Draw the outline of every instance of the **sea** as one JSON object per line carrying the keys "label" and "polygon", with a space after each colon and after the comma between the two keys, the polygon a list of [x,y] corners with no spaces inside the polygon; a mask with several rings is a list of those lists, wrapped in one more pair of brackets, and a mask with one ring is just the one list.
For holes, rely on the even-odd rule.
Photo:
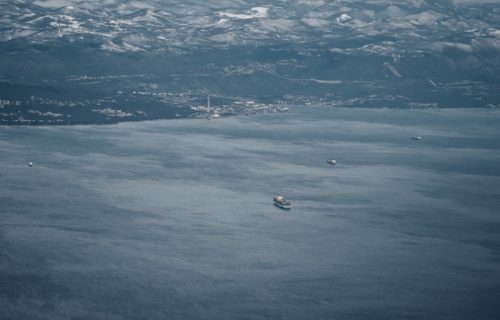
{"label": "sea", "polygon": [[[500,319],[500,109],[432,109],[418,110],[293,107],[291,112],[229,117],[216,120],[184,119],[121,123],[116,125],[49,126],[0,126],[0,319],[93,319],[399,319]],[[293,203],[290,211],[273,206],[274,195],[283,195]],[[326,164],[328,159],[336,159],[337,165]]]}

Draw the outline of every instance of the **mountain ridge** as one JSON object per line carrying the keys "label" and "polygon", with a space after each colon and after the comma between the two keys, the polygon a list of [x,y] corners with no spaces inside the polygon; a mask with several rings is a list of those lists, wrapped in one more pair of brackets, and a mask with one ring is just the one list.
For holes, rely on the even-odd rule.
{"label": "mountain ridge", "polygon": [[[60,88],[62,101],[71,100],[78,108],[60,107],[58,112],[69,116],[56,123],[85,123],[86,113],[96,119],[94,100],[105,100],[108,108],[125,108],[128,114],[164,114],[162,107],[180,109],[192,116],[200,116],[200,103],[207,94],[223,97],[233,97],[226,103],[252,101],[268,104],[269,111],[278,103],[299,104],[324,104],[353,107],[500,107],[500,31],[498,25],[500,10],[498,2],[446,1],[437,3],[423,0],[400,2],[391,0],[347,1],[298,0],[294,1],[189,1],[181,3],[174,1],[90,1],[64,0],[28,1],[0,1],[4,9],[0,16],[3,26],[0,35],[0,81],[17,88],[18,98],[6,92],[0,93],[0,99],[8,101],[0,105],[0,123],[15,124],[20,117],[24,120],[32,118],[37,124],[44,124],[44,119],[33,117],[26,107],[26,96],[30,97],[29,86],[39,87],[48,84]],[[102,118],[101,122],[143,119],[142,117]],[[143,101],[133,92],[147,92],[148,99]],[[124,95],[130,96],[120,107],[117,103]],[[36,98],[50,99],[41,92]],[[139,101],[137,106],[130,105],[129,101]],[[53,112],[49,104],[46,109]]]}

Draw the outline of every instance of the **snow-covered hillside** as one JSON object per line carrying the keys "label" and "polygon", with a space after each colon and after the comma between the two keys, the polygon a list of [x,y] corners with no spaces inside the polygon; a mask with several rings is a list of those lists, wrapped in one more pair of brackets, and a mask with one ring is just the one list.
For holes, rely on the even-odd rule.
{"label": "snow-covered hillside", "polygon": [[[175,92],[202,96],[209,91],[222,96],[240,97],[245,96],[254,99],[317,103],[324,101],[333,105],[406,107],[420,105],[448,107],[459,106],[498,106],[500,75],[500,1],[353,0],[332,1],[320,0],[261,1],[253,0],[224,1],[206,0],[87,1],[79,0],[0,0],[0,56],[0,86],[16,89],[1,93],[0,99],[22,102],[31,95],[91,102],[93,97],[114,100],[117,91],[126,92],[153,86],[158,93]],[[9,109],[9,113],[13,119],[19,114]],[[148,74],[147,78],[135,77],[139,74]]]}

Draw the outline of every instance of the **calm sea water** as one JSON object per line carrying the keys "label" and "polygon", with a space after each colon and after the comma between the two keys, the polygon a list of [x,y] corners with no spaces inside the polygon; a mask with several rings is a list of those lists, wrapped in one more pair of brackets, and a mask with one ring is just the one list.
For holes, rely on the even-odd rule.
{"label": "calm sea water", "polygon": [[[102,126],[48,127],[0,127],[0,319],[500,319],[500,110],[378,110],[299,108],[290,113],[228,118],[217,120],[174,120]],[[290,212],[272,206],[272,195],[283,194],[294,203]],[[337,159],[338,166],[327,166],[326,159]],[[417,135],[424,137],[420,142],[409,139]],[[27,160],[35,162],[32,168],[27,167]]]}

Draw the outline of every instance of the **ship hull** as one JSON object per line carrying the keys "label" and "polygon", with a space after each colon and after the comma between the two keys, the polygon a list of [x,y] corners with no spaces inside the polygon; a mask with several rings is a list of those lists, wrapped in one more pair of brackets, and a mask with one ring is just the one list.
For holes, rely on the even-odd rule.
{"label": "ship hull", "polygon": [[280,204],[275,202],[274,205],[279,208],[285,210],[290,210],[291,208],[291,206],[290,205],[286,205]]}

